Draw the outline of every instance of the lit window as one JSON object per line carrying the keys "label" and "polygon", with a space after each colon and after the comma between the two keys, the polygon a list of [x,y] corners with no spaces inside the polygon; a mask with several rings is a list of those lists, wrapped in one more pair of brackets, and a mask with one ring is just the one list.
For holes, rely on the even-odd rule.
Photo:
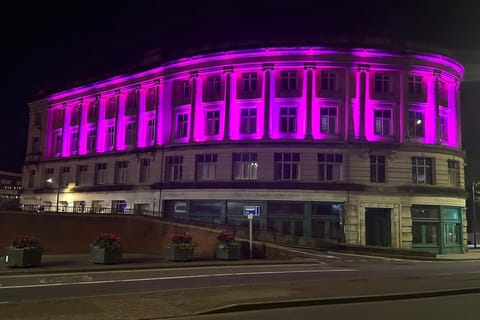
{"label": "lit window", "polygon": [[258,167],[257,154],[255,153],[233,153],[232,157],[233,165],[233,180],[257,180],[257,171]]}
{"label": "lit window", "polygon": [[433,158],[417,157],[412,157],[412,184],[433,184]]}
{"label": "lit window", "polygon": [[136,128],[136,124],[135,122],[131,122],[126,125],[125,136],[125,144],[127,147],[131,147],[135,145],[135,138]]}
{"label": "lit window", "polygon": [[412,137],[424,137],[424,116],[423,112],[419,111],[409,111],[409,136]]}
{"label": "lit window", "polygon": [[337,112],[337,108],[335,107],[322,107],[320,110],[321,125],[320,129],[321,133],[331,134],[335,134],[336,132]]}
{"label": "lit window", "polygon": [[114,146],[115,136],[115,127],[111,126],[110,125],[107,129],[106,142],[106,149],[108,150],[112,150]]}
{"label": "lit window", "polygon": [[381,109],[383,110],[378,109],[374,111],[375,135],[386,136],[390,136],[391,134],[391,129],[392,125],[391,124],[392,120],[391,115],[391,110]]}

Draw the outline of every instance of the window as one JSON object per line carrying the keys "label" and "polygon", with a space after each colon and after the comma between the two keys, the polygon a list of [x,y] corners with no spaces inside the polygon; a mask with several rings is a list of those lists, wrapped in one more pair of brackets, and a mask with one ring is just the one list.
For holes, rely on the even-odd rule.
{"label": "window", "polygon": [[131,147],[135,145],[135,138],[136,128],[136,124],[135,122],[131,122],[127,124],[125,132],[125,144],[127,147]]}
{"label": "window", "polygon": [[56,156],[60,156],[62,151],[62,133],[61,131],[57,131],[55,134],[54,147],[54,155]]}
{"label": "window", "polygon": [[280,132],[285,133],[294,133],[296,132],[297,122],[297,108],[295,107],[281,107],[280,110]]}
{"label": "window", "polygon": [[31,170],[29,171],[28,182],[28,188],[33,188],[34,186],[36,172],[35,170]]}
{"label": "window", "polygon": [[133,115],[137,113],[138,111],[138,95],[136,90],[128,93],[127,98],[125,110],[125,114],[128,115]]}
{"label": "window", "polygon": [[181,99],[187,100],[190,99],[191,92],[190,87],[190,81],[188,80],[184,80],[179,83],[180,88],[180,95]]}
{"label": "window", "polygon": [[60,186],[65,187],[67,187],[69,182],[69,179],[70,167],[62,167],[60,173]]}
{"label": "window", "polygon": [[78,125],[80,121],[80,106],[78,105],[76,106],[74,106],[71,111],[71,125]]}
{"label": "window", "polygon": [[337,112],[337,108],[335,107],[322,107],[320,110],[321,125],[320,130],[321,133],[330,134],[335,134],[336,132]]}
{"label": "window", "polygon": [[385,157],[383,156],[379,156],[371,155],[370,158],[370,181],[373,182],[385,182]]}
{"label": "window", "polygon": [[108,119],[114,118],[116,117],[117,107],[117,102],[118,100],[116,96],[113,96],[108,99],[106,106],[105,114],[105,118]]}
{"label": "window", "polygon": [[87,119],[89,123],[92,123],[97,121],[98,113],[98,102],[96,101],[94,101],[89,104],[88,111]]}
{"label": "window", "polygon": [[445,82],[440,81],[438,82],[439,98],[439,103],[445,106],[448,105],[448,96],[447,87],[445,83]]}
{"label": "window", "polygon": [[424,116],[423,112],[417,111],[409,111],[409,136],[412,137],[424,137]]}
{"label": "window", "polygon": [[149,181],[150,173],[150,166],[151,160],[149,159],[140,159],[140,170],[139,181],[140,183],[144,183]]}
{"label": "window", "polygon": [[180,181],[182,180],[183,168],[183,156],[170,156],[166,157],[165,177],[166,181]]}
{"label": "window", "polygon": [[448,181],[449,185],[457,187],[461,187],[460,180],[460,166],[459,161],[455,160],[449,160],[451,159],[447,160],[448,164]]}
{"label": "window", "polygon": [[257,171],[258,167],[257,154],[255,153],[233,153],[232,157],[233,167],[233,180],[257,180]]}
{"label": "window", "polygon": [[76,185],[79,186],[86,185],[87,183],[87,176],[88,166],[86,165],[77,165],[76,176]]}
{"label": "window", "polygon": [[256,116],[257,112],[256,108],[242,108],[241,110],[240,131],[241,134],[251,134],[256,133]]}
{"label": "window", "polygon": [[282,90],[296,90],[297,88],[297,72],[295,71],[282,71],[281,74],[281,86]]}
{"label": "window", "polygon": [[206,96],[211,97],[216,97],[220,95],[221,87],[221,77],[218,75],[214,76],[211,76],[207,77],[206,90]]}
{"label": "window", "polygon": [[335,90],[335,73],[331,71],[321,71],[321,90]]}
{"label": "window", "polygon": [[412,157],[412,183],[417,184],[433,184],[433,158],[417,157]]}
{"label": "window", "polygon": [[115,164],[115,184],[126,184],[127,182],[128,168],[128,162],[126,161],[117,161]]}
{"label": "window", "polygon": [[147,139],[146,144],[149,145],[153,145],[155,141],[155,119],[149,119],[148,121],[146,139]]}
{"label": "window", "polygon": [[439,238],[440,212],[440,208],[436,206],[424,206],[412,205],[411,209],[412,223],[412,239],[413,245],[422,246],[422,245],[433,246],[439,246]]}
{"label": "window", "polygon": [[390,136],[391,134],[391,124],[392,120],[391,115],[391,110],[382,109],[382,110],[376,109],[378,110],[374,110],[374,118],[375,126],[374,131],[375,129],[375,135],[386,136]]}
{"label": "window", "polygon": [[175,133],[176,138],[182,138],[187,137],[188,133],[188,114],[184,113],[182,114],[177,114],[177,120]]}
{"label": "window", "polygon": [[318,167],[319,181],[342,181],[342,174],[343,156],[342,154],[326,153],[318,153],[317,156]]}
{"label": "window", "polygon": [[299,180],[300,176],[300,153],[274,153],[274,180]]}
{"label": "window", "polygon": [[445,114],[441,114],[440,117],[440,140],[443,142],[447,142],[448,140],[448,124],[447,115]]}
{"label": "window", "polygon": [[39,112],[35,112],[34,115],[34,125],[37,127],[41,126],[41,117]]}
{"label": "window", "polygon": [[58,109],[57,108],[54,112],[54,128],[59,128],[63,127],[64,123],[64,109],[62,108]]}
{"label": "window", "polygon": [[112,150],[114,146],[115,138],[115,129],[113,126],[109,126],[107,129],[106,142],[106,149],[108,150]]}
{"label": "window", "polygon": [[243,85],[243,90],[246,92],[253,92],[257,91],[257,73],[255,72],[251,72],[247,73],[243,73],[242,75]]}
{"label": "window", "polygon": [[220,116],[220,112],[219,110],[216,110],[212,111],[207,111],[206,131],[206,135],[208,136],[217,135],[219,134]]}
{"label": "window", "polygon": [[375,92],[378,93],[389,93],[391,88],[390,87],[390,78],[388,75],[384,74],[376,74],[375,77]]}
{"label": "window", "polygon": [[410,95],[414,95],[418,96],[423,94],[422,80],[422,76],[414,75],[409,75],[408,78],[408,91]]}
{"label": "window", "polygon": [[38,154],[40,152],[39,139],[38,137],[33,137],[32,146],[32,153],[34,154]]}
{"label": "window", "polygon": [[96,145],[96,129],[94,128],[92,128],[88,130],[87,143],[87,152],[90,153],[95,151]]}
{"label": "window", "polygon": [[151,111],[156,109],[158,105],[158,88],[156,87],[150,87],[152,88],[148,88],[146,95],[146,111]]}
{"label": "window", "polygon": [[97,163],[95,167],[95,184],[99,185],[101,184],[105,184],[106,182],[107,163]]}
{"label": "window", "polygon": [[217,158],[218,158],[217,154],[201,154],[196,156],[196,180],[200,181],[213,180],[216,178],[216,168]]}
{"label": "window", "polygon": [[77,131],[73,131],[72,133],[71,131],[70,146],[70,153],[71,155],[75,155],[77,153],[79,140],[78,137],[78,133]]}

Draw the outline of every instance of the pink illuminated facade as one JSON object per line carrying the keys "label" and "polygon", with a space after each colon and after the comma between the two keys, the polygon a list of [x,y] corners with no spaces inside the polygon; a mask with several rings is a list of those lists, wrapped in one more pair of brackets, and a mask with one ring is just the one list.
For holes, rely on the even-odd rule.
{"label": "pink illuminated facade", "polygon": [[261,213],[255,221],[257,228],[294,238],[298,242],[314,242],[331,238],[351,244],[414,248],[439,252],[463,252],[466,244],[465,197],[461,132],[459,87],[463,77],[463,65],[447,57],[438,55],[362,49],[338,49],[318,47],[288,47],[222,52],[170,61],[153,69],[133,74],[119,76],[54,94],[30,104],[30,129],[23,178],[24,192],[22,202],[25,206],[57,206],[56,195],[60,211],[145,213],[182,220],[200,220],[230,224],[244,224],[243,210],[247,207],[258,207]]}

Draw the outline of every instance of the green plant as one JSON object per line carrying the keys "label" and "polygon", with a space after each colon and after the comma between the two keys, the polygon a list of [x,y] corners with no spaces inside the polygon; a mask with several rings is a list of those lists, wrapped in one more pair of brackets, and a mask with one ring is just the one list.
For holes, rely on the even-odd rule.
{"label": "green plant", "polygon": [[10,248],[22,249],[26,249],[41,248],[41,247],[36,237],[31,235],[22,235],[17,237],[12,241]]}
{"label": "green plant", "polygon": [[112,233],[101,233],[101,234],[97,236],[97,237],[91,245],[93,247],[98,247],[103,248],[107,250],[116,250],[121,248],[120,238],[119,236]]}
{"label": "green plant", "polygon": [[175,246],[176,247],[188,249],[193,248],[197,245],[193,241],[192,234],[185,232],[182,233],[176,233],[171,235],[170,238],[170,242],[169,246],[173,247]]}

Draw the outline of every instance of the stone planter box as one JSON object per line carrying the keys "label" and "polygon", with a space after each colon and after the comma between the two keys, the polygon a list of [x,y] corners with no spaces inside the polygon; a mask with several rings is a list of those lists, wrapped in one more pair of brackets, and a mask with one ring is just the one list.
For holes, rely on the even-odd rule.
{"label": "stone planter box", "polygon": [[108,250],[104,248],[92,246],[91,249],[90,254],[91,262],[98,264],[116,264],[121,262],[122,258],[122,253],[121,249],[112,250]]}
{"label": "stone planter box", "polygon": [[168,246],[167,249],[167,259],[170,261],[192,261],[193,259],[194,248],[187,248],[175,246]]}
{"label": "stone planter box", "polygon": [[215,247],[215,258],[221,260],[239,260],[241,255],[240,245],[236,246],[233,246],[225,247],[225,245],[219,244]]}
{"label": "stone planter box", "polygon": [[5,262],[8,267],[32,267],[41,266],[42,248],[6,248],[5,253]]}

